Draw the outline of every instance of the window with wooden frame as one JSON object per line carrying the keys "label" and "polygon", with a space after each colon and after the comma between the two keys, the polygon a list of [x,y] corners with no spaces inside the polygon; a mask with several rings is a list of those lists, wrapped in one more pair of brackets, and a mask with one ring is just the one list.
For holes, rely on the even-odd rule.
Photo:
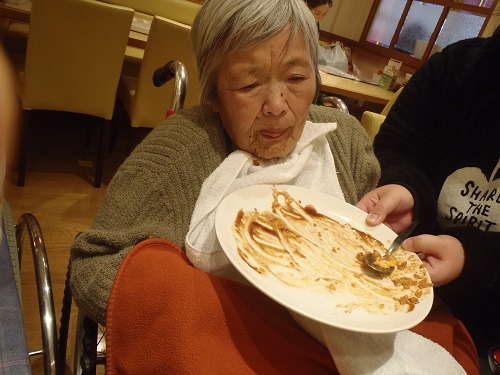
{"label": "window with wooden frame", "polygon": [[360,43],[362,47],[379,55],[395,58],[408,65],[416,68],[431,55],[450,44],[463,39],[481,36],[494,10],[498,0],[432,0],[426,1],[404,0],[374,0],[369,16],[362,34]]}

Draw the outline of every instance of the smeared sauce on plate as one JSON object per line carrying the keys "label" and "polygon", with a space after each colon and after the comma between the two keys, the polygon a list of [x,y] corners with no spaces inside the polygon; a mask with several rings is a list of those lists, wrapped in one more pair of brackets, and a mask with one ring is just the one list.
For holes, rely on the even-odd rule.
{"label": "smeared sauce on plate", "polygon": [[398,249],[393,255],[397,267],[390,275],[386,276],[372,270],[364,264],[364,255],[375,251],[381,253],[386,250],[381,242],[367,233],[358,230],[345,223],[343,224],[317,211],[315,207],[308,205],[303,206],[286,191],[279,191],[273,188],[273,201],[271,210],[260,212],[256,210],[245,211],[240,210],[234,222],[233,229],[240,257],[252,268],[262,276],[273,278],[280,282],[292,287],[310,290],[315,293],[346,295],[345,302],[338,306],[346,312],[361,308],[369,312],[378,313],[397,311],[412,311],[418,302],[432,287],[425,268],[415,254]]}

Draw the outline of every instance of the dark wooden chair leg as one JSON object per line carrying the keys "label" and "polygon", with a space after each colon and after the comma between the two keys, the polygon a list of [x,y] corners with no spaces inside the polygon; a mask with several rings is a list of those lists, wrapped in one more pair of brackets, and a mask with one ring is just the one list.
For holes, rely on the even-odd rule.
{"label": "dark wooden chair leg", "polygon": [[20,139],[20,143],[18,161],[18,175],[17,186],[25,186],[25,181],[27,158],[27,154],[29,130],[29,125],[31,115],[31,111],[25,110],[23,113],[23,118],[21,124]]}
{"label": "dark wooden chair leg", "polygon": [[153,129],[149,128],[138,128],[130,127],[129,129],[129,133],[126,150],[126,156],[128,157],[131,153],[147,136]]}
{"label": "dark wooden chair leg", "polygon": [[91,144],[92,132],[93,127],[91,122],[87,122],[84,126],[84,144],[85,148],[89,148]]}
{"label": "dark wooden chair leg", "polygon": [[100,188],[102,181],[102,177],[104,168],[104,164],[106,153],[109,143],[109,136],[111,124],[111,120],[103,119],[100,131],[99,141],[98,148],[98,152],[95,167],[95,171],[94,188]]}
{"label": "dark wooden chair leg", "polygon": [[125,153],[126,157],[128,157],[134,149],[136,141],[135,142],[136,138],[137,128],[129,127],[129,131],[128,135],[126,148]]}
{"label": "dark wooden chair leg", "polygon": [[112,153],[114,150],[118,133],[118,129],[122,119],[124,110],[123,106],[119,100],[118,99],[115,103],[114,111],[112,121],[111,119],[110,134],[108,149],[108,153]]}

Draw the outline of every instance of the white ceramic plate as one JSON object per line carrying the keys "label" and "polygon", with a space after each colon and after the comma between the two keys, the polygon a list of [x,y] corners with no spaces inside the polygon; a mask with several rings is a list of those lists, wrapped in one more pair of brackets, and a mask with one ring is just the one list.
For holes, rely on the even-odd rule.
{"label": "white ceramic plate", "polygon": [[[255,185],[237,191],[227,196],[221,203],[216,211],[215,225],[217,236],[224,251],[232,264],[248,281],[278,303],[301,315],[327,325],[353,331],[369,333],[390,333],[412,328],[423,320],[430,311],[433,301],[433,292],[431,287],[430,293],[424,296],[411,312],[392,312],[384,314],[370,313],[361,309],[357,309],[348,313],[336,307],[339,302],[334,295],[319,294],[286,285],[258,273],[247,264],[238,254],[236,241],[233,234],[233,224],[239,209],[250,210],[256,209],[260,212],[270,210],[272,201],[272,185]],[[321,213],[341,223],[347,223],[352,227],[367,233],[384,243],[387,247],[395,237],[395,233],[385,226],[370,227],[365,224],[366,213],[347,203],[328,195],[296,186],[276,185],[277,190],[288,192],[303,205],[311,204]]]}

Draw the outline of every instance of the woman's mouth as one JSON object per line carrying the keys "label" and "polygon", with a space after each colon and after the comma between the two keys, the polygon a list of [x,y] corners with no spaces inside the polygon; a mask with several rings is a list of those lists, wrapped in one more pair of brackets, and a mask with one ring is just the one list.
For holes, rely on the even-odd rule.
{"label": "woman's mouth", "polygon": [[274,130],[261,130],[260,134],[266,138],[275,139],[279,138],[284,135],[287,131],[289,129],[278,129]]}

